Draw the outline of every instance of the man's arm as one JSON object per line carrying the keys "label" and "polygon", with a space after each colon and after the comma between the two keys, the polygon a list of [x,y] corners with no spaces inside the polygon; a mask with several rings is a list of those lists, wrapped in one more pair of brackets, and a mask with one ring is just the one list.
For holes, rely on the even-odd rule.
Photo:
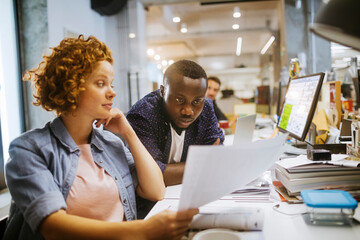
{"label": "man's arm", "polygon": [[148,120],[141,116],[137,114],[129,114],[126,116],[130,124],[136,133],[138,137],[142,143],[154,159],[160,168],[162,172],[164,172],[166,167],[166,164],[162,162],[164,162],[164,155],[162,151],[160,150],[158,140],[158,134],[159,134],[155,129],[154,127]]}
{"label": "man's arm", "polygon": [[[183,176],[185,167],[185,163],[183,162],[179,163],[177,163],[167,164],[164,173],[163,173],[165,185],[168,186],[180,184],[182,183]],[[215,142],[211,145],[219,145],[220,143],[220,138],[217,138]]]}
{"label": "man's arm", "polygon": [[185,167],[185,163],[183,162],[179,163],[177,163],[167,164],[164,173],[163,173],[165,185],[168,186],[180,184],[182,183],[183,176]]}

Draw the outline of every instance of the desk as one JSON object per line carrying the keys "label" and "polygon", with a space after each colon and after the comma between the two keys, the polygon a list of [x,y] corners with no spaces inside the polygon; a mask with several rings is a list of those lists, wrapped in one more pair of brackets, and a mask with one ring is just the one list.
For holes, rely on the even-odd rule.
{"label": "desk", "polygon": [[[289,216],[273,210],[273,205],[280,204],[279,210],[283,212],[292,213],[298,213],[306,210],[306,206],[303,204],[290,204],[282,202],[264,203],[243,203],[236,202],[229,200],[219,200],[206,205],[209,206],[217,206],[232,207],[236,206],[243,207],[260,207],[264,209],[264,215],[263,238],[267,240],[328,240],[360,240],[360,224],[350,227],[318,226],[307,225],[301,215],[297,215]],[[172,186],[167,188],[164,200],[158,202],[150,212],[146,218],[148,218],[163,210],[171,208],[174,209],[177,205],[179,201],[180,190],[180,186]],[[359,206],[356,211],[360,211],[360,206]]]}

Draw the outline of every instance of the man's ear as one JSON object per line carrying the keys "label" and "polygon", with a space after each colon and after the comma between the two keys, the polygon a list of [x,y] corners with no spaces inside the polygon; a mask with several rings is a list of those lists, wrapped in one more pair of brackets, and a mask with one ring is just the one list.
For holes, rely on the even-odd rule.
{"label": "man's ear", "polygon": [[162,85],[160,85],[160,94],[163,99],[165,95],[165,87]]}

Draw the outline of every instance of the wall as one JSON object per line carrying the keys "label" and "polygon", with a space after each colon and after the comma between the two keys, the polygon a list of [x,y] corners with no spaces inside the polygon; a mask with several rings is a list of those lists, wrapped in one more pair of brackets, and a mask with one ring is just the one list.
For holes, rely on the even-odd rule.
{"label": "wall", "polygon": [[[261,81],[259,77],[260,68],[237,68],[235,69],[231,69],[214,71],[207,71],[207,76],[217,76],[222,82],[221,86],[220,91],[226,89],[233,89],[235,97],[244,98],[250,98],[254,97],[254,92],[257,86],[261,84]],[[222,95],[220,92],[217,96],[217,99],[220,99]]]}
{"label": "wall", "polygon": [[316,73],[322,71],[329,71],[331,68],[331,59],[330,42],[319,37],[309,31],[308,26],[313,22],[316,13],[322,3],[322,0],[301,0],[301,8],[297,8],[294,0],[285,0],[284,9],[285,7],[286,43],[286,48],[288,60],[287,67],[291,58],[298,58],[303,68],[303,74],[306,75]]}
{"label": "wall", "polygon": [[[81,34],[86,36],[93,35],[108,45],[112,50],[114,61],[114,85],[117,96],[114,101],[114,107],[117,107],[126,112],[131,104],[129,101],[129,94],[132,94],[132,104],[149,91],[149,87],[145,72],[146,72],[146,60],[145,45],[145,36],[142,29],[145,25],[144,9],[139,1],[133,0],[129,0],[126,6],[117,14],[110,16],[103,16],[91,9],[91,0],[79,0],[75,1],[65,0],[61,1],[45,0],[24,1],[19,1],[21,6],[20,14],[22,23],[21,31],[23,46],[23,53],[24,57],[23,70],[28,70],[36,66],[42,59],[42,55],[47,52],[49,47],[58,45],[61,40],[65,37],[75,37]],[[33,101],[31,85],[26,82],[26,104],[28,120],[26,125],[27,130],[42,126],[48,121],[55,117],[54,113],[48,113],[39,107],[35,107],[30,103]],[[135,84],[131,84],[131,91],[128,90],[129,86],[128,74],[132,72],[139,72],[139,87]],[[128,35],[130,30],[138,33],[136,39],[129,39]]]}

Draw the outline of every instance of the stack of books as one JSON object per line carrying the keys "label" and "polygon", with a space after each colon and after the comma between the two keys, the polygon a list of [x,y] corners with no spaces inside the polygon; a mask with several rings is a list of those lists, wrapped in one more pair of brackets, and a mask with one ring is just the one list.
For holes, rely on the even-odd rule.
{"label": "stack of books", "polygon": [[360,161],[347,160],[345,159],[346,155],[342,159],[338,159],[330,161],[312,161],[307,159],[303,154],[298,157],[284,159],[276,162],[275,174],[276,178],[280,181],[287,192],[289,196],[298,196],[302,190],[311,189],[340,189],[349,191],[353,191],[357,194],[360,190]]}

